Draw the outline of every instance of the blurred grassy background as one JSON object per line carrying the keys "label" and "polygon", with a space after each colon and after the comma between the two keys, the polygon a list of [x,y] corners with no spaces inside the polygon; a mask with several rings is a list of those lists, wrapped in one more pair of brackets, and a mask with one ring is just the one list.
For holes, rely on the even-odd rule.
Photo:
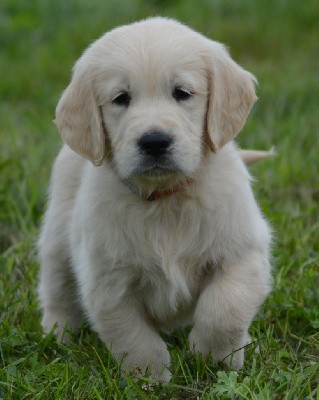
{"label": "blurred grassy background", "polygon": [[[52,121],[59,96],[68,83],[73,64],[87,46],[106,31],[116,26],[150,16],[161,15],[176,18],[211,38],[226,43],[236,61],[259,79],[258,100],[238,141],[242,147],[268,148],[275,144],[278,156],[253,167],[252,172],[256,177],[255,192],[264,211],[274,227],[276,238],[273,261],[276,265],[275,288],[252,328],[252,333],[260,339],[261,356],[251,353],[241,375],[216,375],[216,369],[207,371],[202,363],[193,360],[185,348],[181,354],[171,345],[175,368],[173,383],[189,389],[172,388],[154,394],[155,398],[182,398],[173,391],[192,398],[227,398],[314,399],[318,378],[319,336],[319,273],[318,269],[319,231],[319,65],[319,0],[198,0],[90,0],[2,0],[0,6],[0,249],[0,311],[0,350],[2,362],[0,370],[0,398],[47,398],[50,389],[61,387],[52,398],[101,398],[107,393],[114,398],[122,398],[120,394],[131,390],[130,398],[149,398],[132,383],[125,385],[106,383],[99,370],[100,359],[90,349],[96,345],[100,353],[103,347],[94,336],[86,336],[81,348],[66,349],[53,343],[53,338],[42,339],[35,290],[38,266],[33,245],[44,208],[46,191],[52,162],[62,144]],[[81,381],[86,373],[92,375],[97,383],[89,388],[105,394],[100,397],[81,391]],[[61,371],[66,371],[67,364],[74,383],[74,392]],[[52,346],[58,356],[54,369],[50,363]],[[213,393],[200,380],[204,378],[216,385]],[[88,359],[92,364],[81,370]],[[186,366],[194,363],[193,367],[185,373]],[[38,363],[43,370],[37,370]]]}

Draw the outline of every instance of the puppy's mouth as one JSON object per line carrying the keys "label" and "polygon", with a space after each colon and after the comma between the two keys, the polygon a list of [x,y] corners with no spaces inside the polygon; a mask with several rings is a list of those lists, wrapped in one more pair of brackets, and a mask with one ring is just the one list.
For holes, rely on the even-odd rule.
{"label": "puppy's mouth", "polygon": [[133,172],[132,176],[142,176],[146,178],[153,179],[162,179],[169,178],[171,175],[182,172],[180,168],[173,162],[169,159],[159,160],[153,160],[145,159],[139,165]]}
{"label": "puppy's mouth", "polygon": [[175,173],[178,171],[165,168],[158,167],[154,167],[154,168],[143,171],[142,174],[146,177],[157,179],[158,178],[164,178],[170,175],[175,172]]}

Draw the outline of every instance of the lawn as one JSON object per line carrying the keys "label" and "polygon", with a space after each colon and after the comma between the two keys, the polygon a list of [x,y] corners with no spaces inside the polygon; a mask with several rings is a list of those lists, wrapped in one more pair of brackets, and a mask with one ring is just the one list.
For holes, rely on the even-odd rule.
{"label": "lawn", "polygon": [[[276,399],[319,399],[319,110],[319,0],[198,0],[90,0],[2,0],[0,7],[0,286],[0,399]],[[36,258],[35,243],[46,200],[46,193],[52,162],[62,144],[53,122],[55,106],[63,89],[68,83],[72,66],[86,46],[111,27],[153,15],[163,15],[177,18],[208,36],[227,44],[234,59],[259,78],[258,101],[238,139],[240,146],[267,149],[274,145],[279,155],[252,167],[255,194],[275,233],[273,253],[274,288],[251,326],[251,333],[256,341],[247,348],[244,368],[238,372],[223,370],[220,366],[193,356],[187,347],[187,332],[181,330],[166,338],[172,358],[173,378],[169,384],[149,386],[146,378],[139,381],[123,376],[96,334],[85,327],[70,345],[58,344],[52,335],[44,336],[41,331],[36,289],[39,266]]]}

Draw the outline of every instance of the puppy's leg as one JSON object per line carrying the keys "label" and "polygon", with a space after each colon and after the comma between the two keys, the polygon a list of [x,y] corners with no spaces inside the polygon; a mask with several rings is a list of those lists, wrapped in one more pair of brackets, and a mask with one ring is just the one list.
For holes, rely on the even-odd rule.
{"label": "puppy's leg", "polygon": [[50,203],[42,229],[38,244],[39,256],[41,266],[38,293],[41,307],[43,311],[42,325],[45,332],[48,332],[57,324],[55,332],[60,340],[67,341],[69,336],[64,332],[66,327],[73,331],[77,329],[81,323],[83,318],[81,309],[78,302],[76,285],[69,259],[70,259],[67,232],[68,214],[59,207],[56,213],[54,207]]}
{"label": "puppy's leg", "polygon": [[67,335],[64,334],[65,326],[73,330],[77,329],[82,320],[82,312],[77,299],[76,286],[70,262],[71,254],[70,256],[69,234],[70,220],[76,194],[80,183],[83,160],[73,152],[65,146],[60,153],[54,165],[51,183],[48,207],[45,216],[38,244],[38,250],[41,267],[38,291],[40,303],[43,310],[43,314],[42,325],[45,332],[50,331],[57,322],[56,332],[59,338],[67,341]]}
{"label": "puppy's leg", "polygon": [[269,265],[266,257],[256,254],[251,254],[246,260],[234,265],[224,265],[214,273],[212,280],[205,288],[199,298],[194,317],[194,325],[189,338],[191,349],[206,355],[211,352],[214,360],[218,362],[223,360],[234,369],[239,369],[243,366],[244,356],[244,346],[250,342],[248,331],[249,326],[254,316],[270,289],[271,278]]}
{"label": "puppy's leg", "polygon": [[111,284],[107,282],[101,276],[98,281],[89,283],[86,279],[86,284],[81,285],[83,300],[89,317],[96,331],[118,361],[122,363],[123,370],[131,370],[140,374],[144,374],[149,367],[152,379],[166,382],[170,380],[171,374],[168,368],[170,364],[170,358],[169,353],[164,342],[158,333],[148,320],[146,315],[138,300],[131,295],[124,294],[119,296],[121,289],[115,284]]}
{"label": "puppy's leg", "polygon": [[63,261],[57,255],[54,257],[47,256],[42,258],[42,262],[39,286],[38,291],[41,306],[43,310],[42,325],[45,332],[48,332],[57,324],[55,332],[59,340],[68,341],[68,335],[64,328],[70,329],[72,331],[77,330],[83,319],[83,315],[80,307],[77,301],[75,284],[70,267],[67,261]]}

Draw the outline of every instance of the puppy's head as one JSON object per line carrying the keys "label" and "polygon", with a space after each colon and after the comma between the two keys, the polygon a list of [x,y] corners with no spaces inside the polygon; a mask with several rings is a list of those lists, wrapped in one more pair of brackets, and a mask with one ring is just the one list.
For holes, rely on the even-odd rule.
{"label": "puppy's head", "polygon": [[72,149],[93,162],[97,167],[105,158],[110,161],[121,179],[140,177],[156,180],[183,175],[189,176],[199,168],[207,148],[215,152],[236,136],[243,126],[256,97],[254,89],[255,78],[235,63],[221,44],[211,41],[181,24],[174,21],[161,18],[154,18],[116,29],[106,34],[87,49],[75,66],[72,81],[61,97],[56,113],[56,123],[63,139]]}

